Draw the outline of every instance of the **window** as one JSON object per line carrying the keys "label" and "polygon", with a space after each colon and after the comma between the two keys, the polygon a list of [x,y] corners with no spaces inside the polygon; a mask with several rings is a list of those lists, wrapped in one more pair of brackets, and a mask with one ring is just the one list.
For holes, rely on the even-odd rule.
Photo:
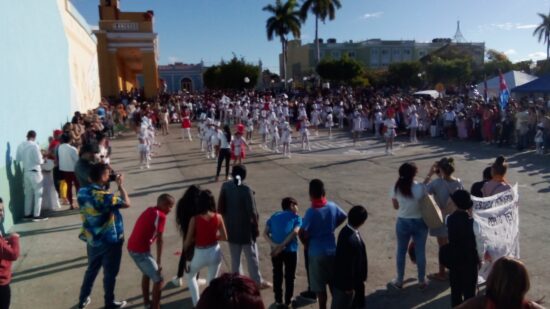
{"label": "window", "polygon": [[348,51],[348,56],[351,58],[355,58],[356,57],[356,53],[354,51],[350,51],[349,53]]}
{"label": "window", "polygon": [[339,51],[333,51],[332,54],[332,58],[337,59],[338,59],[342,56],[341,55]]}

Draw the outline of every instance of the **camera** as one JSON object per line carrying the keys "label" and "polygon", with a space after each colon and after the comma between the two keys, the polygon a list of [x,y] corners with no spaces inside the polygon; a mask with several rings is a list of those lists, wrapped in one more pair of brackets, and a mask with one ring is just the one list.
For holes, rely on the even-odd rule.
{"label": "camera", "polygon": [[121,174],[117,174],[113,173],[109,175],[109,181],[112,182],[116,181],[117,179],[120,175]]}

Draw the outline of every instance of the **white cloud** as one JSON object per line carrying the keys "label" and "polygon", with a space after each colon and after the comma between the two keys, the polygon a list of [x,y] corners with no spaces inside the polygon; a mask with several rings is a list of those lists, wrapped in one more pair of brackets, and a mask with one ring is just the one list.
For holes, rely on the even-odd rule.
{"label": "white cloud", "polygon": [[384,12],[378,11],[380,12],[367,13],[362,16],[362,20],[363,19],[378,18],[382,16]]}
{"label": "white cloud", "polygon": [[170,63],[181,62],[180,58],[179,58],[175,56],[169,56],[168,58],[168,62]]}
{"label": "white cloud", "polygon": [[546,58],[546,52],[538,51],[539,52],[535,52],[528,54],[528,58],[536,61],[539,60],[541,60]]}
{"label": "white cloud", "polygon": [[527,24],[523,25],[518,25],[517,24],[516,29],[533,29],[538,27],[538,25],[536,24]]}
{"label": "white cloud", "polygon": [[518,23],[507,22],[503,23],[495,23],[482,25],[478,26],[479,31],[498,30],[503,30],[507,31],[514,30],[527,30],[536,28],[539,25],[535,24],[528,24]]}
{"label": "white cloud", "polygon": [[515,49],[509,49],[505,51],[504,50],[504,54],[508,56],[514,55],[518,53],[517,52]]}

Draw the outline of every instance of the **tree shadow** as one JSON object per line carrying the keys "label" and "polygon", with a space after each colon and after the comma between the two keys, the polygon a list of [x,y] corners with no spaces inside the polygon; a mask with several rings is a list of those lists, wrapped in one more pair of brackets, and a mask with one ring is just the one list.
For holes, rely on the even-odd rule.
{"label": "tree shadow", "polygon": [[11,155],[11,146],[8,141],[5,157],[5,165],[9,188],[10,195],[8,207],[12,215],[13,221],[15,224],[21,222],[24,215],[24,196],[23,175],[23,171],[19,163],[19,162],[14,161]]}

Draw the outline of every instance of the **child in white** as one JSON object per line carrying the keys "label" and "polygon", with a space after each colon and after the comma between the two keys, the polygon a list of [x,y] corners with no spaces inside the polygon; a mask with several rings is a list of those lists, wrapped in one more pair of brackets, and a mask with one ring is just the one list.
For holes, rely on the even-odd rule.
{"label": "child in white", "polygon": [[262,147],[266,147],[267,143],[267,136],[269,133],[269,124],[266,118],[261,118],[259,124],[259,133],[261,134],[262,138]]}
{"label": "child in white", "polygon": [[417,143],[417,130],[419,125],[419,121],[418,114],[415,109],[414,111],[412,111],[409,117],[410,138],[410,142],[413,143]]}
{"label": "child in white", "polygon": [[385,133],[386,145],[386,154],[390,154],[393,155],[393,145],[394,139],[396,135],[396,131],[395,130],[397,126],[396,123],[395,119],[392,117],[387,117],[385,121],[384,120],[384,125],[386,129]]}
{"label": "child in white", "polygon": [[332,138],[332,127],[334,126],[333,115],[331,110],[329,111],[328,112],[326,118],[325,126],[329,129],[329,138]]}
{"label": "child in white", "polygon": [[291,157],[290,149],[290,145],[292,140],[292,133],[290,125],[288,122],[284,122],[284,123],[281,135],[281,141],[283,145],[283,155],[289,158]]}
{"label": "child in white", "polygon": [[544,134],[543,132],[544,128],[542,124],[542,123],[537,126],[537,131],[534,139],[536,146],[536,154],[543,155],[544,153],[543,143],[544,141]]}
{"label": "child in white", "polygon": [[353,133],[353,143],[355,146],[357,139],[358,139],[363,128],[362,127],[362,121],[361,114],[360,112],[356,110],[354,113],[353,124],[352,135]]}
{"label": "child in white", "polygon": [[205,133],[204,138],[206,145],[206,159],[215,158],[215,156],[212,156],[213,151],[212,140],[212,135],[214,134],[214,130],[212,129],[212,125],[210,120],[205,130]]}
{"label": "child in white", "polygon": [[273,120],[271,126],[270,126],[271,146],[271,150],[276,153],[279,153],[278,145],[279,143],[279,138],[280,140],[278,125],[276,120]]}
{"label": "child in white", "polygon": [[376,138],[380,138],[381,137],[380,132],[381,125],[384,123],[383,119],[383,115],[379,108],[375,112],[374,116],[375,120],[375,136]]}
{"label": "child in white", "polygon": [[248,117],[245,123],[246,123],[246,139],[250,141],[252,144],[252,138],[254,127],[254,121],[252,115],[253,114],[248,114]]}
{"label": "child in white", "polygon": [[245,159],[245,146],[249,150],[251,149],[250,148],[248,144],[244,138],[241,132],[237,132],[231,142],[233,165],[237,164],[242,164],[242,160]]}
{"label": "child in white", "polygon": [[147,136],[146,130],[142,129],[138,135],[138,140],[139,142],[138,147],[138,151],[140,158],[140,169],[146,168],[150,168],[149,161],[150,160],[149,151],[150,147],[147,143]]}
{"label": "child in white", "polygon": [[309,142],[309,131],[308,127],[310,126],[310,122],[308,121],[307,117],[303,117],[301,121],[300,129],[302,145],[302,150],[305,150],[306,144],[308,150],[311,151],[311,148]]}
{"label": "child in white", "polygon": [[319,135],[318,131],[318,127],[320,124],[320,113],[319,109],[314,109],[311,113],[311,123],[315,129],[315,135],[317,136]]}

